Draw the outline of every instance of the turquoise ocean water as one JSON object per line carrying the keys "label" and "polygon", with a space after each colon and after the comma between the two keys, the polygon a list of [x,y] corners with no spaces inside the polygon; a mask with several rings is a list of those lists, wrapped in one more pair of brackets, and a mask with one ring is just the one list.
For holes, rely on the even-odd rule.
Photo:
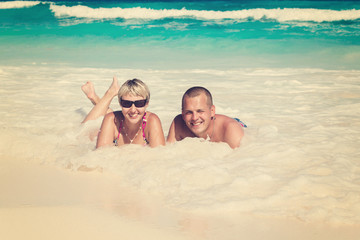
{"label": "turquoise ocean water", "polygon": [[0,65],[53,64],[90,67],[120,67],[162,69],[185,68],[213,68],[217,69],[247,67],[310,67],[330,69],[360,69],[360,1],[265,1],[261,0],[211,1],[202,0],[198,1],[125,1],[0,1]]}

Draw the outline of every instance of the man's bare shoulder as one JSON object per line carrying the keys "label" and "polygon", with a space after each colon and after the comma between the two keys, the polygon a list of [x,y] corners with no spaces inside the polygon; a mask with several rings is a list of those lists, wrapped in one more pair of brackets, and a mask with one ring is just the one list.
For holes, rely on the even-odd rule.
{"label": "man's bare shoulder", "polygon": [[221,126],[225,127],[234,123],[238,123],[237,122],[234,118],[229,117],[225,115],[220,114],[216,114],[215,117],[215,118],[217,122],[221,123]]}
{"label": "man's bare shoulder", "polygon": [[242,126],[233,118],[223,115],[218,115],[217,113],[216,118],[217,123],[218,121],[218,128],[217,130],[222,132],[219,135],[221,141],[226,142],[231,146],[229,147],[235,148],[239,146],[244,133]]}
{"label": "man's bare shoulder", "polygon": [[181,113],[174,118],[172,125],[173,124],[175,135],[176,140],[178,141],[183,139],[187,137],[193,137],[193,135],[186,125],[183,119]]}
{"label": "man's bare shoulder", "polygon": [[175,124],[183,124],[181,125],[185,124],[181,114],[179,114],[173,119],[175,120],[173,120]]}
{"label": "man's bare shoulder", "polygon": [[216,115],[216,120],[219,122],[221,122],[221,126],[225,129],[222,130],[233,129],[237,129],[242,131],[243,129],[241,125],[238,121],[233,118],[223,115]]}
{"label": "man's bare shoulder", "polygon": [[175,129],[176,133],[182,135],[184,135],[181,133],[183,133],[185,129],[187,129],[186,125],[183,119],[181,114],[177,115],[174,119],[173,122]]}

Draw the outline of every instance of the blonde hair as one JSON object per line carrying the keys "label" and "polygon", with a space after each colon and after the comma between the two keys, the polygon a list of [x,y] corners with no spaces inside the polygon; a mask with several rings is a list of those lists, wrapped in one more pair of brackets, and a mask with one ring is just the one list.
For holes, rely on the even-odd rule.
{"label": "blonde hair", "polygon": [[145,83],[138,79],[133,79],[131,80],[127,80],[120,88],[118,94],[118,99],[120,104],[120,102],[122,97],[129,94],[129,95],[136,96],[140,96],[147,100],[148,103],[150,99],[150,92],[146,84]]}

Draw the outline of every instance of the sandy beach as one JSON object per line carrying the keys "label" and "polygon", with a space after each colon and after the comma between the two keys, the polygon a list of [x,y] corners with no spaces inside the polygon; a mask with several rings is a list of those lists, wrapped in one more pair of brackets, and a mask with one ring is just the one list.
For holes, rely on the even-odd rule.
{"label": "sandy beach", "polygon": [[[183,71],[161,71],[130,69],[104,69],[58,68],[55,76],[51,67],[3,67],[1,73],[5,101],[1,109],[3,116],[2,123],[0,177],[0,221],[2,229],[0,237],[6,239],[77,239],[81,238],[98,239],[215,239],[300,239],[333,240],[342,239],[355,240],[359,234],[359,207],[358,180],[359,166],[356,153],[359,126],[355,121],[359,96],[356,83],[358,76],[356,71],[293,70],[285,69],[272,70],[206,71],[191,70]],[[133,145],[94,151],[95,143],[88,135],[101,124],[101,119],[81,125],[81,119],[92,106],[79,90],[83,79],[92,77],[100,92],[108,85],[107,77],[118,70],[124,79],[137,73],[153,88],[159,88],[153,95],[152,110],[158,113],[166,130],[177,111],[176,100],[168,94],[169,89],[180,97],[181,93],[160,81],[181,82],[181,78],[192,75],[195,82],[227,75],[227,82],[208,82],[217,99],[217,111],[232,116],[240,116],[247,124],[246,135],[240,148],[234,151],[225,144],[205,142],[197,139],[189,139],[170,145],[153,149]],[[220,86],[232,84],[232,78],[246,79],[236,90],[244,94],[227,96]],[[323,78],[330,78],[343,87],[328,88],[321,82]],[[241,109],[228,107],[228,102],[235,98],[248,104],[241,105]],[[27,86],[13,95],[13,91],[25,77]],[[21,127],[17,122],[20,112],[27,120]],[[308,131],[300,132],[293,127],[300,123]],[[307,90],[309,86],[323,89],[322,93]],[[50,89],[57,89],[50,100],[46,94]],[[341,132],[344,136],[333,137],[334,131]],[[298,106],[290,101],[283,100],[296,98]],[[46,79],[39,87],[35,87],[40,79]],[[319,98],[328,99],[314,104]],[[289,88],[295,95],[288,95]],[[118,108],[115,100],[112,108]],[[298,112],[295,118],[291,110]],[[168,99],[166,104],[160,99]]]}
{"label": "sandy beach", "polygon": [[154,195],[145,195],[128,188],[123,187],[120,179],[112,175],[97,171],[87,172],[66,170],[55,167],[22,162],[18,159],[2,159],[0,170],[0,189],[1,193],[0,202],[0,224],[2,229],[0,235],[1,239],[17,240],[24,239],[102,239],[227,239],[250,239],[259,240],[264,238],[274,240],[296,239],[333,240],[355,240],[360,233],[359,227],[355,225],[343,226],[330,226],[326,224],[313,222],[309,223],[278,217],[261,217],[248,214],[233,212],[223,213],[219,212],[207,213],[171,209],[164,206],[161,199]]}
{"label": "sandy beach", "polygon": [[[119,180],[105,173],[93,172],[74,172],[54,167],[21,162],[17,159],[6,160],[2,158],[0,172],[1,179],[0,189],[1,193],[0,202],[0,211],[1,239],[114,239],[189,239],[186,234],[174,229],[161,227],[150,222],[146,218],[153,218],[155,213],[161,215],[161,209],[155,209],[160,206],[150,204],[144,196],[137,195],[119,186]],[[164,215],[164,219],[158,219],[158,221],[168,221]]]}

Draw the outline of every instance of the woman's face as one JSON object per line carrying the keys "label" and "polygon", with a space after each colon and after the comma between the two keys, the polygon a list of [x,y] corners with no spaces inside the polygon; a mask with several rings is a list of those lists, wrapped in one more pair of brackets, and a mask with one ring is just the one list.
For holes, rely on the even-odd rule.
{"label": "woman's face", "polygon": [[[141,101],[146,99],[141,96],[135,96],[128,94],[123,96],[122,95],[121,102],[122,112],[124,116],[126,122],[130,124],[136,124],[140,121],[141,121],[144,114],[145,114],[147,106],[148,106],[148,101],[143,107]],[[136,102],[137,103],[130,103],[126,101]],[[134,106],[138,104],[138,107]],[[132,106],[128,106],[126,105],[131,105]]]}

